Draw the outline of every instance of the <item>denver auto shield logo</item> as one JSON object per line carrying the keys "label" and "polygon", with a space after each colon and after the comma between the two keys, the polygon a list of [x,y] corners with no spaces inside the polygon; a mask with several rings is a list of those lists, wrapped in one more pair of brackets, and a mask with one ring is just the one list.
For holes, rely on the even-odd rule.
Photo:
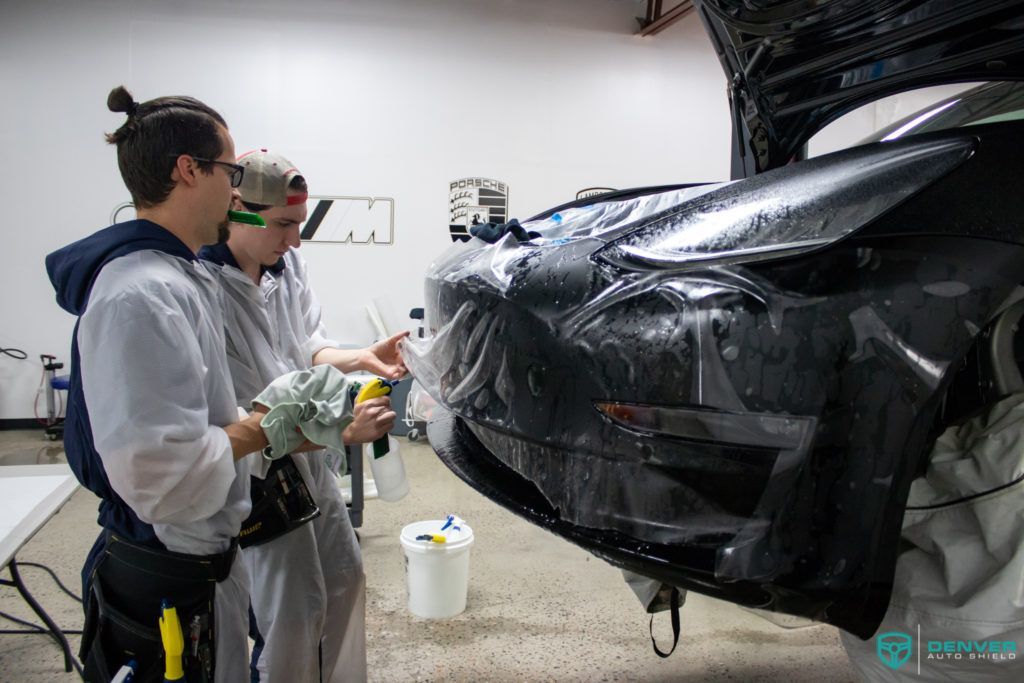
{"label": "denver auto shield logo", "polygon": [[[935,639],[922,637],[918,624],[918,656],[917,675],[921,676],[921,652],[926,651],[928,664],[942,664],[955,661],[955,666],[966,665],[984,667],[1012,666],[1017,658],[1017,644],[1016,640],[988,639],[979,640],[969,639]],[[900,669],[911,657],[915,642],[910,634],[898,631],[890,631],[876,636],[876,653],[882,663],[894,670]],[[942,680],[957,680],[944,675]],[[991,675],[985,673],[986,681]]]}
{"label": "denver auto shield logo", "polygon": [[911,658],[913,641],[911,636],[903,632],[893,631],[877,635],[876,640],[876,651],[881,661],[887,666],[895,670],[899,668]]}
{"label": "denver auto shield logo", "polygon": [[508,186],[500,181],[484,178],[464,178],[450,182],[449,201],[449,225],[452,241],[466,241],[470,240],[469,226],[487,223],[507,223],[508,207]]}

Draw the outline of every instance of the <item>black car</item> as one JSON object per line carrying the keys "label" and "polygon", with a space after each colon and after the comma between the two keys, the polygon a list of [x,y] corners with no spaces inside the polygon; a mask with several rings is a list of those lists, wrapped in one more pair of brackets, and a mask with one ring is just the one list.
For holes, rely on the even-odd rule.
{"label": "black car", "polygon": [[[866,639],[874,633],[888,605],[907,495],[938,433],[1006,395],[1022,390],[1024,279],[1024,83],[1024,8],[1020,2],[696,0],[697,7],[730,79],[735,138],[735,182],[624,191],[569,204],[516,225],[491,231],[493,244],[479,239],[455,246],[431,267],[426,286],[427,341],[407,349],[409,367],[448,412],[429,426],[430,441],[449,468],[490,498],[623,568],[725,600],[828,622]],[[857,147],[802,161],[802,147],[815,132],[844,113],[880,97],[929,84],[988,82],[918,113]]]}

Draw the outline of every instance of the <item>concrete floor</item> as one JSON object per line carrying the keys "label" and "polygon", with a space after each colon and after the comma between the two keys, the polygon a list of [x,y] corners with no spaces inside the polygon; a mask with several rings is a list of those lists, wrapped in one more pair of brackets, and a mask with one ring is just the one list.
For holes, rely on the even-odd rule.
{"label": "concrete floor", "polygon": [[[399,503],[368,500],[361,535],[367,583],[367,642],[371,681],[441,680],[448,681],[788,681],[856,681],[833,627],[821,626],[785,630],[735,606],[691,593],[682,613],[682,635],[676,652],[666,661],[653,654],[648,635],[648,619],[616,569],[575,546],[529,524],[487,500],[451,474],[424,443],[400,442],[412,492]],[[406,523],[442,517],[447,511],[459,514],[474,530],[467,609],[463,614],[447,620],[425,620],[411,615],[406,608],[404,557],[397,536]],[[18,560],[47,563],[76,592],[80,589],[79,568],[96,535],[96,498],[82,489],[19,553]],[[0,680],[27,683],[78,680],[74,674],[64,674],[59,649],[42,635],[0,635]],[[0,465],[64,462],[62,452],[34,431],[0,432]],[[21,572],[30,589],[63,628],[81,629],[81,607],[59,590],[42,570],[28,567]],[[12,588],[0,587],[0,610],[29,620],[35,617]],[[664,648],[671,634],[667,613],[655,619],[655,633]],[[77,649],[78,636],[69,637]]]}

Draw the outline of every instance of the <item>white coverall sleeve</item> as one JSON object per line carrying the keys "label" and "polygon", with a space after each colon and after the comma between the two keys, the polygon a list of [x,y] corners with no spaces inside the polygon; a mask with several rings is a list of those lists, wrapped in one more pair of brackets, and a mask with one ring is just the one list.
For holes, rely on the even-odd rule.
{"label": "white coverall sleeve", "polygon": [[300,285],[299,305],[301,306],[301,314],[307,338],[304,354],[310,364],[314,355],[323,348],[338,348],[340,343],[327,337],[326,329],[323,323],[320,304],[309,283],[307,268],[305,261],[296,253],[295,263],[297,280]]}
{"label": "white coverall sleeve", "polygon": [[143,522],[180,524],[205,520],[223,509],[236,474],[230,441],[224,429],[210,424],[204,381],[207,370],[196,333],[171,295],[160,301],[138,293],[116,296],[90,307],[82,318],[78,334],[84,392],[96,448],[112,486]]}

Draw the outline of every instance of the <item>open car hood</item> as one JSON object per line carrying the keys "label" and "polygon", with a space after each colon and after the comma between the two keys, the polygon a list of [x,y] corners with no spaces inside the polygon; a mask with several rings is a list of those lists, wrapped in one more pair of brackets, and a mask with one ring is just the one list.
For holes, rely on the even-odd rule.
{"label": "open car hood", "polygon": [[729,80],[734,133],[733,178],[746,177],[790,162],[815,132],[847,112],[879,98],[915,88],[958,82],[1024,80],[1024,0],[745,0],[693,0]]}

